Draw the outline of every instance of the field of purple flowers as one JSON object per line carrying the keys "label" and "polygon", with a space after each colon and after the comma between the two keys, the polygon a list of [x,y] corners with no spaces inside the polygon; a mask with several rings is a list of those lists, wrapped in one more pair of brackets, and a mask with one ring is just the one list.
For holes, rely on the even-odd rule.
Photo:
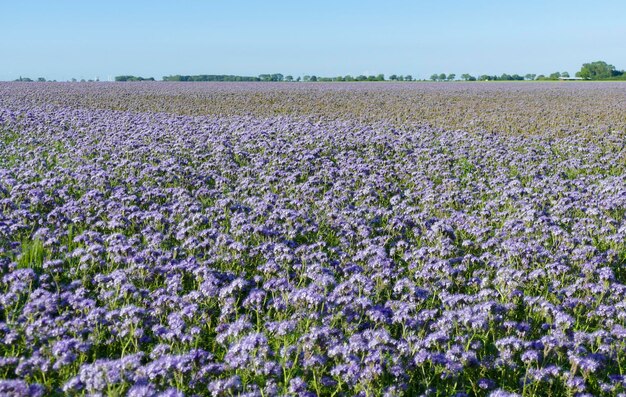
{"label": "field of purple flowers", "polygon": [[0,395],[259,396],[400,396],[617,395],[626,391],[626,87],[618,83],[584,84],[453,84],[321,85],[223,84],[3,84],[0,90]]}

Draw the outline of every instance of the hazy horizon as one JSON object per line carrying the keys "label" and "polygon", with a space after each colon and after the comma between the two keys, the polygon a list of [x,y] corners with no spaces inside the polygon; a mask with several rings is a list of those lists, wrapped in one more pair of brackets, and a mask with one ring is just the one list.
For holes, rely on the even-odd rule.
{"label": "hazy horizon", "polygon": [[600,10],[580,1],[555,1],[548,4],[538,1],[497,3],[493,1],[477,1],[470,4],[454,1],[405,2],[348,1],[338,4],[323,0],[312,5],[278,1],[266,3],[240,2],[232,4],[191,1],[184,4],[138,1],[127,4],[118,0],[107,2],[105,6],[65,0],[52,3],[37,1],[4,4],[0,16],[1,51],[0,80],[11,80],[22,77],[62,80],[99,78],[104,81],[117,75],[129,74],[159,79],[169,74],[229,74],[255,76],[262,73],[280,73],[297,76],[312,74],[323,76],[370,74],[410,74],[417,78],[428,78],[432,73],[509,74],[568,72],[573,75],[584,62],[603,60],[621,69],[626,68],[626,53],[624,49],[626,2],[606,1]]}

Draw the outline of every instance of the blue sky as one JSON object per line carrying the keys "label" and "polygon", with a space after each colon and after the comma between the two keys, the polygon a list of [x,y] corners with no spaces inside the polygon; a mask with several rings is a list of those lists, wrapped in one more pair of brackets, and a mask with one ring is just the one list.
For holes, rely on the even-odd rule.
{"label": "blue sky", "polygon": [[168,74],[230,74],[253,75],[278,72],[295,75],[314,74],[324,76],[393,73],[425,78],[434,73],[478,74],[576,72],[584,61],[604,60],[621,69],[626,69],[626,1],[608,0],[603,2],[546,0],[506,1],[368,1],[239,1],[235,0],[177,1],[108,0],[99,2],[83,0],[28,1],[0,0],[0,80],[11,80],[21,76],[63,80],[131,74],[159,78]]}

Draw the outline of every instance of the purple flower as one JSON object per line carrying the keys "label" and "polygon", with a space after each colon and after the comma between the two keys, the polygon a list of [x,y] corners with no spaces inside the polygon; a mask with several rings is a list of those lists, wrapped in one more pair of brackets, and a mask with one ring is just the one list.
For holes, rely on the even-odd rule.
{"label": "purple flower", "polygon": [[44,387],[38,384],[29,384],[21,380],[0,380],[0,395],[11,397],[19,397],[23,396],[40,397],[44,395],[45,391]]}

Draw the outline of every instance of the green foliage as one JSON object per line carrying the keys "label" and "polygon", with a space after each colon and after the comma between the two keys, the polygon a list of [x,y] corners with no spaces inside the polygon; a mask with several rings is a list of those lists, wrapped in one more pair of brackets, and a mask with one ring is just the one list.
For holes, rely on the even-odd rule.
{"label": "green foliage", "polygon": [[561,76],[560,72],[555,72],[550,74],[549,79],[556,80],[558,80]]}
{"label": "green foliage", "polygon": [[259,80],[262,81],[268,81],[279,82],[284,80],[284,76],[283,75],[279,73],[274,73],[276,74],[262,74],[258,76]]}
{"label": "green foliage", "polygon": [[616,77],[619,77],[625,74],[625,72],[616,70],[615,66],[608,64],[603,61],[594,61],[596,62],[587,63],[583,64],[580,71],[576,73],[576,76],[581,78],[594,80],[609,79]]}
{"label": "green foliage", "polygon": [[[228,81],[232,82],[249,81],[261,81],[261,77],[259,77],[228,75],[172,75],[168,76],[163,76],[163,81],[189,82],[210,81]],[[265,74],[260,76],[266,76]]]}
{"label": "green foliage", "polygon": [[121,76],[117,76],[115,77],[115,81],[119,82],[134,81],[155,81],[154,77],[145,78],[138,76],[127,75],[123,75]]}
{"label": "green foliage", "polygon": [[42,242],[38,239],[33,240],[26,240],[22,241],[21,248],[21,254],[17,262],[17,268],[30,268],[34,270],[38,273],[41,271],[46,254],[46,250]]}

